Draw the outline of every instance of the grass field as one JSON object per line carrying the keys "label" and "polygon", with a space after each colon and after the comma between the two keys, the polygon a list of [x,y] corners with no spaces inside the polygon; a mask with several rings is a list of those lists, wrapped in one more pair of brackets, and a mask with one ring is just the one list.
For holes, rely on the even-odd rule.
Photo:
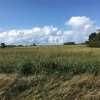
{"label": "grass field", "polygon": [[98,75],[100,74],[100,48],[91,48],[84,46],[37,46],[35,47],[21,47],[0,49],[0,69],[1,73],[20,73],[18,72],[22,69],[20,68],[24,69],[23,66],[25,66],[26,70],[28,66],[32,71],[33,74],[44,73],[59,73],[74,74],[78,74],[89,73],[93,74]]}
{"label": "grass field", "polygon": [[20,47],[10,48],[0,49],[0,74],[1,72],[0,79],[0,96],[1,100],[6,100],[5,97],[8,100],[56,100],[99,100],[100,94],[100,48],[90,48],[83,45],[76,45],[74,46],[45,46],[25,47]]}

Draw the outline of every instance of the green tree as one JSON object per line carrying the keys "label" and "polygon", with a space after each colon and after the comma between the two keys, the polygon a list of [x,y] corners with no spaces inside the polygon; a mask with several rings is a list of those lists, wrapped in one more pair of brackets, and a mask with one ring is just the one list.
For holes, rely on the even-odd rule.
{"label": "green tree", "polygon": [[96,38],[97,33],[96,35],[96,33],[92,33],[91,35],[90,33],[89,40],[89,41],[94,40],[92,39]]}
{"label": "green tree", "polygon": [[1,43],[1,48],[5,48],[6,47],[5,43]]}
{"label": "green tree", "polygon": [[89,39],[88,46],[93,47],[100,47],[100,30],[99,32],[95,33],[97,32],[90,34]]}
{"label": "green tree", "polygon": [[33,42],[33,46],[36,46],[35,42],[34,44]]}

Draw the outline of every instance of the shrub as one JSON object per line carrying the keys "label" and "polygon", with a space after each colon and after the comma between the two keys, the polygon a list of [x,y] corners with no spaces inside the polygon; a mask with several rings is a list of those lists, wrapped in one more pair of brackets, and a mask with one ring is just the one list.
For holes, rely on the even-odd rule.
{"label": "shrub", "polygon": [[80,66],[81,65],[77,65],[73,67],[73,73],[74,75],[83,74],[85,73],[87,69],[85,68],[87,67],[82,65]]}
{"label": "shrub", "polygon": [[50,73],[59,72],[60,65],[54,61],[53,61],[49,59],[47,60],[42,60],[38,62],[37,67],[38,72],[43,73]]}
{"label": "shrub", "polygon": [[0,66],[0,72],[3,73],[7,74],[11,74],[15,72],[14,67],[14,66],[1,65]]}
{"label": "shrub", "polygon": [[29,61],[26,61],[20,64],[22,65],[18,66],[20,67],[19,74],[22,75],[28,76],[33,74],[34,73],[33,70],[33,66],[32,62],[28,60]]}

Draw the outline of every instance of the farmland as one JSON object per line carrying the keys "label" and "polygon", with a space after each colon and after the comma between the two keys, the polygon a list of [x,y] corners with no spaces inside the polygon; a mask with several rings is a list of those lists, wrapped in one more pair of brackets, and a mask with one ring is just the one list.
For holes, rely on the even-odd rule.
{"label": "farmland", "polygon": [[[94,100],[99,100],[100,95],[100,48],[91,48],[84,45],[73,45],[71,46],[40,46],[20,47],[8,48],[0,49],[0,80],[3,80],[0,84],[1,89],[0,94],[2,96],[0,96],[2,100],[5,100],[4,98],[10,98],[6,100],[14,100],[15,100],[16,97],[18,100],[43,100],[47,99],[52,100],[61,100],[57,98],[61,98],[64,100],[74,100],[76,97],[76,100],[81,100],[79,99],[86,100],[91,100],[91,96],[93,96]],[[9,84],[13,84],[12,88],[9,89]],[[8,85],[4,83],[8,81]],[[97,84],[98,86],[99,88],[97,88]],[[85,89],[83,92],[83,88]],[[5,88],[6,86],[7,90]],[[21,89],[18,88],[20,87]]]}

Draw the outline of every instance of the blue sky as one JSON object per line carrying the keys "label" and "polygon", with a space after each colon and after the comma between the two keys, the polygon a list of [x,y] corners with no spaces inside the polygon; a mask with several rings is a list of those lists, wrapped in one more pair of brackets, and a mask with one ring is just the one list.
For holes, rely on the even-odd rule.
{"label": "blue sky", "polygon": [[[0,31],[2,35],[2,32],[7,32],[13,30],[22,30],[22,29],[26,30],[30,30],[33,28],[38,27],[42,29],[43,27],[47,26],[51,27],[52,26],[58,28],[59,31],[63,31],[64,34],[64,31],[71,31],[74,29],[70,29],[73,27],[69,27],[72,25],[66,25],[64,24],[72,18],[72,17],[76,17],[81,16],[79,17],[86,16],[84,17],[89,18],[90,21],[94,21],[95,26],[99,26],[100,24],[100,10],[99,12],[100,6],[100,0],[0,0]],[[33,43],[35,41],[34,39]],[[94,26],[93,24],[92,26]]]}

